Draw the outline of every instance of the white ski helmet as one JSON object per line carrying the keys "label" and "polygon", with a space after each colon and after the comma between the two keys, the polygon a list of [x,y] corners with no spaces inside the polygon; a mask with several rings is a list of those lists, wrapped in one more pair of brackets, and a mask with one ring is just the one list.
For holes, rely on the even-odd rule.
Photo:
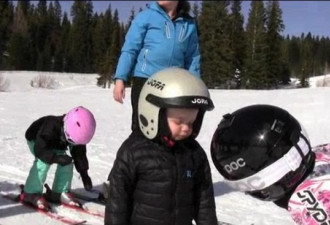
{"label": "white ski helmet", "polygon": [[148,79],[142,88],[139,98],[138,107],[139,127],[143,134],[149,139],[154,139],[159,133],[163,125],[159,127],[159,124],[164,122],[165,127],[167,126],[167,122],[165,122],[165,118],[161,118],[163,109],[170,108],[195,108],[200,109],[193,127],[193,132],[192,136],[196,137],[198,135],[201,125],[203,116],[206,110],[212,110],[214,106],[207,87],[201,79],[193,75],[184,69],[176,68],[167,68],[156,73]]}

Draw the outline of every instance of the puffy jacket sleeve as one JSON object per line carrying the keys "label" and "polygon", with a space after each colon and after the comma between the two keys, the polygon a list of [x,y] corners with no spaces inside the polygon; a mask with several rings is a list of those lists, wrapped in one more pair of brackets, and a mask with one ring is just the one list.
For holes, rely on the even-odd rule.
{"label": "puffy jacket sleeve", "polygon": [[74,161],[74,164],[76,169],[80,174],[83,173],[83,174],[86,173],[89,168],[89,165],[86,152],[86,145],[75,145],[70,148],[71,152],[71,155]]}
{"label": "puffy jacket sleeve", "polygon": [[108,195],[105,210],[105,225],[129,225],[129,221],[131,216],[132,208],[132,196],[134,188],[134,161],[132,155],[129,150],[127,142],[125,141],[118,151],[117,156],[111,171],[108,178],[109,182],[109,186],[107,191]]}
{"label": "puffy jacket sleeve", "polygon": [[197,27],[195,23],[193,22],[194,31],[192,33],[191,37],[189,38],[189,42],[188,47],[189,45],[187,52],[185,56],[185,68],[191,72],[193,74],[199,77],[200,77],[200,57],[201,59],[199,48],[199,40],[197,31]]}
{"label": "puffy jacket sleeve", "polygon": [[218,224],[216,215],[214,193],[212,179],[210,171],[209,163],[206,156],[205,152],[202,150],[198,160],[202,161],[201,162],[200,167],[198,173],[199,180],[196,191],[196,203],[195,216],[194,220],[195,220],[197,225],[216,225]]}
{"label": "puffy jacket sleeve", "polygon": [[119,79],[127,81],[136,63],[137,57],[142,48],[144,39],[148,28],[147,16],[144,12],[140,12],[132,22],[128,31],[126,35],[124,44],[122,48],[120,57],[119,58],[115,74],[115,79]]}

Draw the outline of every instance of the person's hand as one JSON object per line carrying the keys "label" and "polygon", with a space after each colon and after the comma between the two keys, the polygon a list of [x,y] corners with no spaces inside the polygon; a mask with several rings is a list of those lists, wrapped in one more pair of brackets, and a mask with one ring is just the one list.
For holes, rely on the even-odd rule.
{"label": "person's hand", "polygon": [[113,92],[113,96],[114,100],[120,103],[123,103],[123,99],[125,98],[125,85],[123,80],[117,79],[116,79],[114,88]]}
{"label": "person's hand", "polygon": [[72,162],[72,158],[70,156],[66,155],[56,155],[54,158],[53,162],[58,164],[62,166],[65,166],[71,163]]}

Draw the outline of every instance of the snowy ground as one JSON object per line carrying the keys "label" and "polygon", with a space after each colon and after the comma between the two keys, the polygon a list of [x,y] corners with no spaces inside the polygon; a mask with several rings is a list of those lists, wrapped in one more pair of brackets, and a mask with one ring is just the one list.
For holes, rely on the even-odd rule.
{"label": "snowy ground", "polygon": [[[36,72],[0,72],[4,76],[11,82],[8,92],[0,92],[0,191],[9,191],[15,183],[24,183],[34,158],[29,151],[24,138],[25,129],[37,118],[47,115],[62,115],[75,106],[82,105],[90,109],[95,115],[97,122],[97,128],[94,138],[88,146],[88,154],[90,165],[90,174],[96,188],[101,189],[100,184],[106,180],[115,158],[116,152],[121,144],[130,133],[130,125],[131,111],[129,96],[123,106],[112,99],[112,89],[102,89],[95,85],[97,75],[71,74],[55,74]],[[250,90],[211,90],[211,95],[216,107],[212,112],[206,113],[205,120],[198,139],[208,154],[212,135],[223,114],[230,112],[247,105],[260,103],[265,104],[271,104],[282,107],[292,113],[304,126],[307,130],[313,146],[329,142],[330,138],[329,128],[330,120],[330,87],[324,87],[316,88],[314,79],[311,88],[300,89],[264,90],[260,91]],[[243,194],[232,190],[222,182],[222,178],[213,165],[209,156],[212,172],[216,199],[218,219],[227,222],[237,225],[288,225],[293,224],[289,215],[286,211],[277,207],[273,203],[259,201]],[[53,225],[61,223],[29,210],[0,197],[0,225],[24,224],[28,221],[32,224],[37,225],[46,224]],[[30,87],[30,81],[40,74],[45,74],[53,77],[58,81],[59,85],[57,89],[42,89]],[[79,176],[75,171],[72,188],[78,190],[82,190],[82,183]],[[50,185],[54,176],[54,165],[48,175],[47,181]],[[88,218],[91,224],[103,224],[102,219]],[[90,206],[102,211],[104,207],[91,204]],[[127,89],[126,97],[130,95],[130,89]]]}

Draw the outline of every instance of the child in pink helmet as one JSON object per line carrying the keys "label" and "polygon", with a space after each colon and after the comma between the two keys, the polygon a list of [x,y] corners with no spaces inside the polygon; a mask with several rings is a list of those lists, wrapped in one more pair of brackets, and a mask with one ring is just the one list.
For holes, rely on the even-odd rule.
{"label": "child in pink helmet", "polygon": [[[73,174],[73,162],[76,170],[80,173],[85,189],[92,190],[92,183],[88,173],[89,166],[86,154],[86,144],[90,142],[94,134],[96,126],[96,122],[92,113],[86,108],[80,106],[70,110],[66,115],[56,116],[51,115],[42,117],[32,123],[27,130],[25,134],[30,151],[35,157],[34,163],[30,171],[24,187],[24,191],[21,195],[21,200],[30,204],[40,209],[49,210],[49,206],[47,201],[55,202],[73,205],[79,204],[69,193]],[[46,193],[46,200],[43,196],[43,185],[46,179],[47,173],[52,164],[57,164],[56,172],[51,192]],[[66,153],[69,148],[70,156]]]}

